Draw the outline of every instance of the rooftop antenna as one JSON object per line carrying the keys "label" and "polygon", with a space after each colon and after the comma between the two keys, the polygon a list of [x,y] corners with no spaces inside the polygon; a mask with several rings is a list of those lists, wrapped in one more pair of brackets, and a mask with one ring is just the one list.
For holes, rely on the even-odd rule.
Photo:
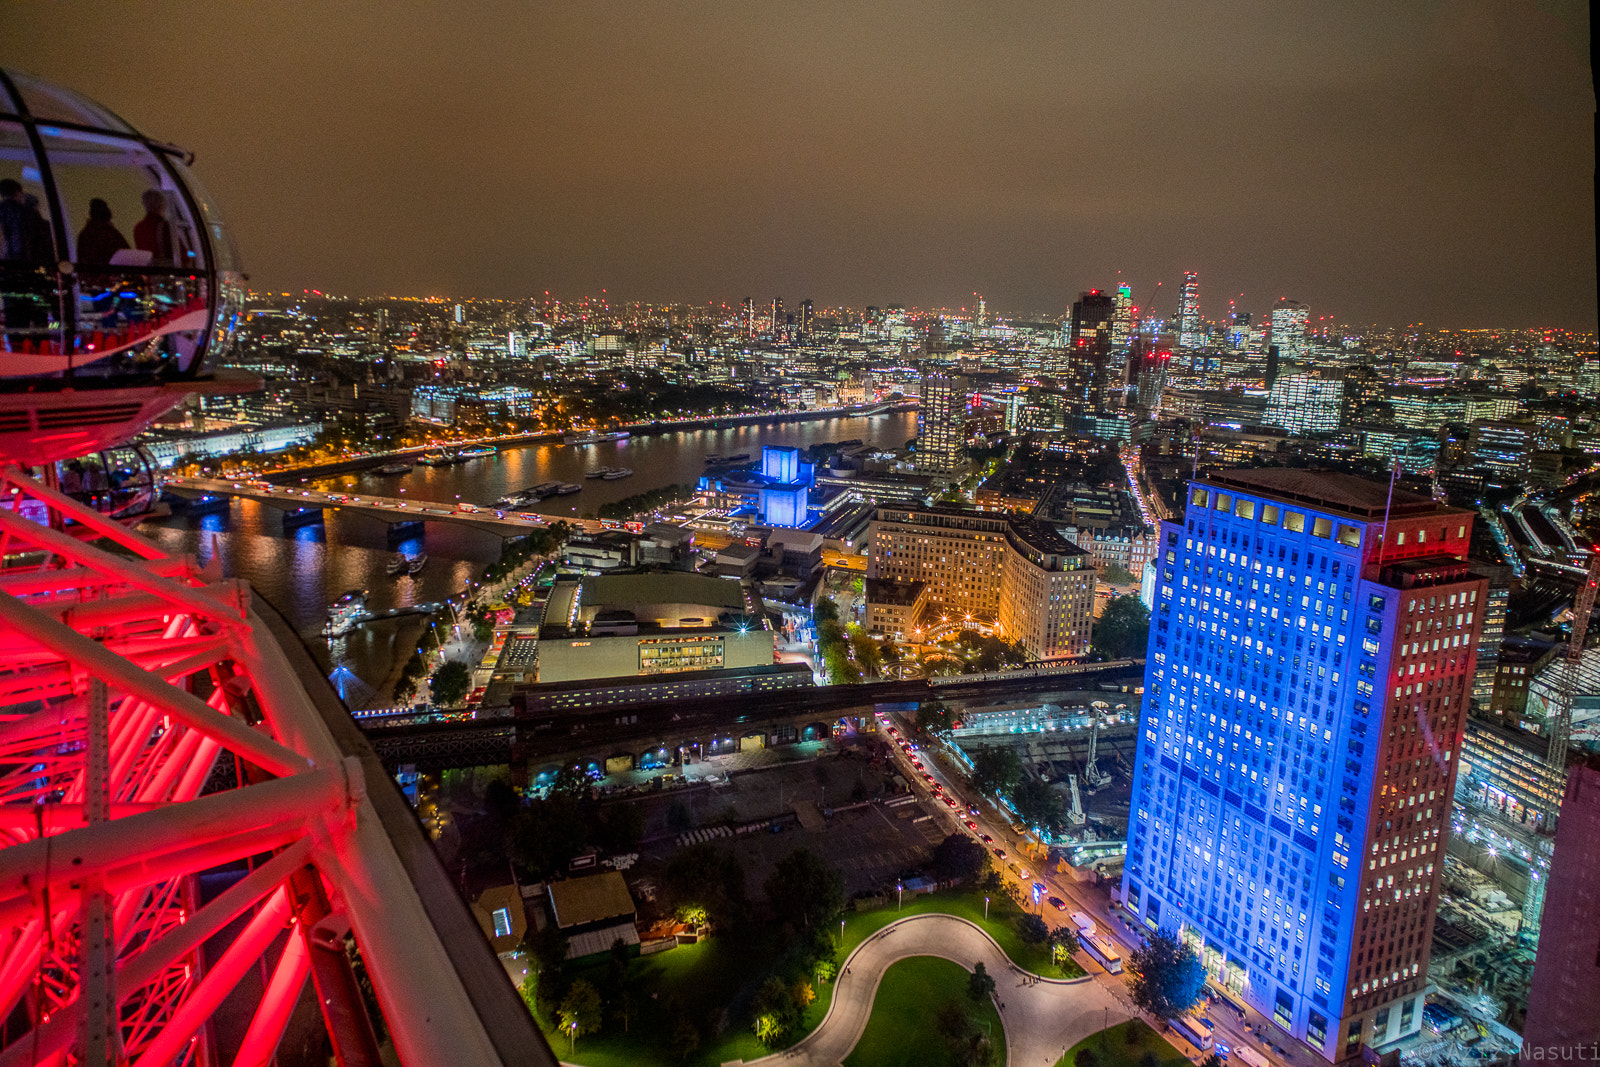
{"label": "rooftop antenna", "polygon": [[1392,458],[1391,475],[1386,502],[1384,526],[1380,539],[1380,547],[1376,563],[1381,567],[1382,561],[1387,548],[1391,507],[1393,494],[1400,466],[1400,458],[1397,452]]}

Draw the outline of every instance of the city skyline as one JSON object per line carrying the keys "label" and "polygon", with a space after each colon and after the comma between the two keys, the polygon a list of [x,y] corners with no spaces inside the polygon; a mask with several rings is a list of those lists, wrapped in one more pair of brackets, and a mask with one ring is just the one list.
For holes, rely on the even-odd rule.
{"label": "city skyline", "polygon": [[[226,211],[258,287],[521,297],[556,290],[696,304],[758,292],[923,307],[971,307],[974,290],[1011,313],[1066,313],[1080,289],[1131,285],[1135,302],[1172,317],[1185,270],[1200,274],[1200,315],[1221,322],[1230,297],[1259,312],[1288,295],[1334,321],[1595,328],[1593,101],[1585,53],[1587,9],[1493,3],[1438,11],[1376,8],[1307,13],[1233,2],[1190,14],[1123,8],[1114,22],[1019,5],[981,23],[951,9],[877,7],[835,19],[714,6],[636,9],[626,21],[561,10],[532,19],[493,7],[447,20],[402,7],[380,22],[354,13],[321,14],[318,20],[168,7],[134,23],[78,12],[69,26],[45,8],[15,14],[0,60],[114,102],[132,123],[184,144]],[[186,78],[146,79],[142,56],[183,53]],[[90,52],[81,42],[100,38],[120,45]]]}

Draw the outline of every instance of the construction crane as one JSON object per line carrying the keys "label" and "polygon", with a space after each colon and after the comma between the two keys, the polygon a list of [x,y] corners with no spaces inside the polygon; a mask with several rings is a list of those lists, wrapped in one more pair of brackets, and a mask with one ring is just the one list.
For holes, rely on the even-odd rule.
{"label": "construction crane", "polygon": [[1556,691],[1556,703],[1546,715],[1549,734],[1547,764],[1553,771],[1564,776],[1567,752],[1570,740],[1572,710],[1578,684],[1580,667],[1597,589],[1600,584],[1600,548],[1592,548],[1587,574],[1574,599],[1571,631]]}
{"label": "construction crane", "polygon": [[1087,755],[1085,763],[1085,779],[1091,790],[1095,790],[1110,782],[1110,776],[1101,773],[1097,765],[1097,742],[1100,725],[1097,719],[1092,726]]}
{"label": "construction crane", "polygon": [[[1571,735],[1571,720],[1589,623],[1600,582],[1600,548],[1592,548],[1587,574],[1574,597],[1571,631],[1564,660],[1559,669],[1553,702],[1546,715],[1549,742],[1546,759],[1547,774],[1558,791],[1564,791],[1567,754]],[[1535,838],[1529,868],[1529,881],[1524,900],[1521,936],[1526,943],[1537,943],[1553,850],[1554,832],[1560,815],[1558,811],[1547,819]]]}

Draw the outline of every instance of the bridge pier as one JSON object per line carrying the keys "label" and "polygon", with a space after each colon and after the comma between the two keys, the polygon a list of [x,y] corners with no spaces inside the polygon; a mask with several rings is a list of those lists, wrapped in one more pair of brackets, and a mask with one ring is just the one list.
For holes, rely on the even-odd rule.
{"label": "bridge pier", "polygon": [[324,520],[324,509],[319,506],[305,506],[301,507],[282,510],[282,528],[287,531],[314,524],[322,524]]}
{"label": "bridge pier", "polygon": [[389,524],[386,533],[386,539],[389,546],[393,547],[408,540],[425,537],[426,523],[420,519],[410,519],[403,521]]}

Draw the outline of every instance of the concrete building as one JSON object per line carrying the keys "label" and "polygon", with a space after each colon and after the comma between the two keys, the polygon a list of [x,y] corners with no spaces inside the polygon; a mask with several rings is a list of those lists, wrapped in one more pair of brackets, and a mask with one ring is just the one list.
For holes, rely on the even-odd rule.
{"label": "concrete building", "polygon": [[1545,935],[1540,938],[1532,977],[1521,1062],[1594,1060],[1596,1046],[1600,1044],[1600,849],[1594,846],[1600,839],[1600,757],[1592,757],[1586,762],[1569,765],[1545,899]]}
{"label": "concrete building", "polygon": [[704,575],[669,572],[584,578],[580,582],[558,581],[548,597],[538,650],[538,681],[545,683],[770,665],[774,660],[774,634],[753,617],[742,584]]}
{"label": "concrete building", "polygon": [[956,627],[969,621],[993,628],[1004,639],[1019,641],[1038,659],[1085,655],[1089,649],[1094,580],[1086,552],[1034,519],[941,505],[917,509],[880,508],[872,522],[868,577],[903,583],[922,582],[926,585],[923,625]]}
{"label": "concrete building", "polygon": [[935,476],[947,476],[962,468],[967,395],[964,378],[930,371],[922,376],[918,420],[918,437],[914,459],[917,473]]}
{"label": "concrete building", "polygon": [[605,952],[619,939],[626,945],[637,945],[636,908],[622,875],[615,870],[604,873],[549,883],[549,901],[553,922],[568,940],[567,959],[576,959]]}
{"label": "concrete building", "polygon": [[1308,374],[1279,375],[1270,388],[1264,420],[1267,424],[1281,427],[1291,435],[1298,436],[1338,431],[1343,400],[1344,381],[1336,378],[1323,378]]}
{"label": "concrete building", "polygon": [[1146,707],[1138,745],[1123,893],[1126,905],[1148,925],[1179,931],[1195,946],[1215,978],[1326,1060],[1343,1062],[1419,1031],[1442,862],[1487,582],[1467,567],[1472,517],[1424,497],[1346,475],[1264,468],[1221,472],[1191,482],[1185,516],[1162,524],[1162,555],[1147,657]]}
{"label": "concrete building", "polygon": [[918,581],[902,582],[868,577],[865,581],[866,629],[868,633],[901,641],[912,639],[916,634],[919,619],[927,606],[927,583]]}

